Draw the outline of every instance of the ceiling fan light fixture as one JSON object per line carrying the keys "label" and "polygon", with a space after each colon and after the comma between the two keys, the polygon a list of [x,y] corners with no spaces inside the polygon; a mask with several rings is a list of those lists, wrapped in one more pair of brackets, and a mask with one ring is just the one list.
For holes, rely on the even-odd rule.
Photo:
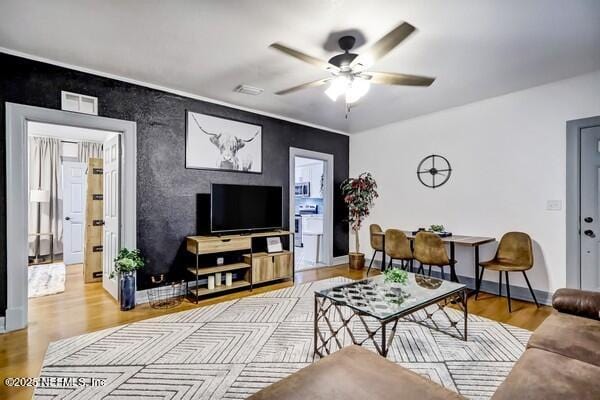
{"label": "ceiling fan light fixture", "polygon": [[370,87],[370,81],[366,80],[359,77],[355,77],[351,82],[347,89],[345,94],[346,96],[346,104],[352,104],[356,102],[361,98],[369,91]]}
{"label": "ceiling fan light fixture", "polygon": [[349,111],[352,104],[360,100],[369,90],[371,84],[383,85],[412,86],[428,87],[434,82],[435,78],[423,76],[386,72],[369,72],[368,69],[376,62],[388,54],[417,29],[407,22],[402,22],[374,43],[365,51],[358,54],[351,52],[356,42],[356,38],[350,35],[342,36],[338,41],[339,47],[343,52],[332,57],[327,61],[314,57],[279,43],[273,43],[271,47],[289,56],[317,67],[330,73],[330,77],[306,83],[276,92],[277,95],[289,94],[304,89],[328,85],[325,93],[334,103],[342,95]]}
{"label": "ceiling fan light fixture", "polygon": [[325,93],[331,100],[335,102],[339,96],[344,95],[348,89],[349,83],[349,79],[345,76],[340,75],[333,79],[328,87],[325,91]]}

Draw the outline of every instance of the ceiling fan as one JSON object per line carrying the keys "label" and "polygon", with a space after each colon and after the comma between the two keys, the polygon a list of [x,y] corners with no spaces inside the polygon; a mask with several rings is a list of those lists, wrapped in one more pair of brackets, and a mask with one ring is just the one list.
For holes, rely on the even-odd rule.
{"label": "ceiling fan", "polygon": [[354,46],[357,39],[353,36],[343,36],[338,41],[339,46],[343,52],[325,61],[288,47],[280,43],[274,43],[269,46],[290,56],[320,68],[330,73],[329,77],[306,83],[276,92],[277,95],[284,95],[308,88],[317,87],[330,84],[325,92],[332,101],[336,101],[341,96],[345,96],[345,101],[348,106],[356,102],[368,92],[371,83],[389,85],[418,86],[430,86],[436,78],[395,73],[367,71],[375,62],[387,54],[414,32],[416,28],[408,23],[404,22],[382,37],[365,52],[361,54],[351,53],[350,51]]}

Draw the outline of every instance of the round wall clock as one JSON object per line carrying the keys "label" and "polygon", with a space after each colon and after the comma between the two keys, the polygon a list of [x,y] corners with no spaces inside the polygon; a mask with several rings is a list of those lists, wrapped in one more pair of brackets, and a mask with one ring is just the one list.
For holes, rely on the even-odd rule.
{"label": "round wall clock", "polygon": [[449,180],[452,170],[450,163],[446,158],[440,155],[433,154],[424,158],[419,164],[417,168],[417,176],[420,182],[425,186],[431,188],[436,188],[445,184]]}

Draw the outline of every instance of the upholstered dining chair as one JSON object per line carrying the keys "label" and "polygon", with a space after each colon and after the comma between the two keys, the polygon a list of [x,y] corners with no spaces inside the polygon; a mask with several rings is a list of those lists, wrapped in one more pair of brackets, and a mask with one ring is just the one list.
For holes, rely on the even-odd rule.
{"label": "upholstered dining chair", "polygon": [[[374,251],[367,271],[367,277],[373,264],[373,263],[376,256],[377,252],[382,252],[383,255],[384,247],[384,237],[381,235],[377,235],[377,233],[382,234],[383,231],[380,225],[376,224],[372,224],[369,226],[370,238],[370,245]],[[382,264],[381,268],[382,272],[385,268]]]}
{"label": "upholstered dining chair", "polygon": [[508,232],[502,236],[494,258],[480,263],[481,269],[475,296],[477,300],[484,272],[486,269],[499,272],[499,296],[502,296],[502,273],[505,272],[506,284],[506,289],[509,312],[512,312],[511,303],[509,277],[509,272],[521,272],[524,277],[535,303],[538,308],[539,306],[533,290],[525,272],[533,267],[534,261],[531,238],[528,234],[521,232]]}
{"label": "upholstered dining chair", "polygon": [[424,275],[424,265],[430,266],[429,267],[428,275],[431,275],[431,267],[436,266],[441,268],[441,273],[442,279],[445,279],[445,273],[444,268],[446,265],[450,266],[450,278],[456,275],[454,270],[455,266],[455,261],[449,259],[444,243],[438,235],[428,232],[418,232],[415,238],[414,245],[414,257],[419,263],[419,271]]}
{"label": "upholstered dining chair", "polygon": [[385,232],[385,254],[390,257],[388,267],[391,267],[393,260],[399,260],[403,269],[410,267],[411,273],[413,269],[413,259],[414,259],[409,240],[403,231],[396,229],[387,229]]}

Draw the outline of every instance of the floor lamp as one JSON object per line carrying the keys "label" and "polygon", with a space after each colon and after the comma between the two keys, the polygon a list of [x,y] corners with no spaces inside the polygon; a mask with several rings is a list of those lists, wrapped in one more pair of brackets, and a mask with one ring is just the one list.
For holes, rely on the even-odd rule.
{"label": "floor lamp", "polygon": [[[48,203],[50,200],[50,192],[47,190],[38,189],[36,190],[30,190],[30,202],[37,203],[37,210],[36,233],[35,232],[36,240],[36,247],[35,258],[34,260],[36,264],[39,263],[40,249],[41,209],[41,203]],[[51,241],[53,238],[51,235]],[[53,247],[51,243],[51,249]]]}

